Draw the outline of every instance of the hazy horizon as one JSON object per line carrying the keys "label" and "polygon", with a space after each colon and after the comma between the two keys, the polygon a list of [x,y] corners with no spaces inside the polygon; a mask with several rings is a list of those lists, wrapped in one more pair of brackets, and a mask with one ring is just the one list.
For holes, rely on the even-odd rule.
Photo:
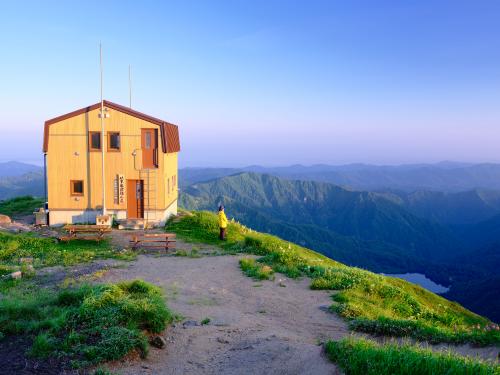
{"label": "hazy horizon", "polygon": [[[187,166],[179,165],[179,169],[190,169],[219,168],[242,169],[253,167],[272,168],[284,168],[297,166],[298,167],[306,167],[325,166],[338,167],[356,165],[361,165],[377,167],[387,167],[410,166],[434,166],[446,164],[467,165],[496,164],[500,164],[500,162],[471,162],[447,160],[436,161],[438,162],[426,163],[409,163],[387,164],[379,164],[359,162],[352,162],[336,164],[332,163],[320,163],[306,164],[302,163],[286,164],[256,164],[234,165],[208,165],[204,166],[200,165],[191,165]],[[28,161],[7,159],[4,160],[0,159],[0,163],[18,162],[43,167],[43,157],[39,160],[41,161],[27,160]]]}
{"label": "hazy horizon", "polygon": [[[4,4],[0,16],[0,39],[6,52],[0,63],[0,78],[3,88],[0,99],[0,160],[42,161],[41,146],[44,120],[99,102],[99,41],[104,45],[104,98],[128,106],[128,64],[132,66],[132,108],[179,125],[182,151],[179,156],[180,166],[227,167],[247,165],[339,164],[360,163],[383,165],[434,163],[444,160],[465,160],[473,163],[500,162],[500,25],[498,18],[500,3],[495,1],[471,2],[458,1],[403,3],[384,0],[376,3],[365,1],[342,3],[323,1],[308,3],[286,1],[158,3],[95,2],[69,3],[30,1]],[[91,17],[82,17],[89,9],[100,10]]]}

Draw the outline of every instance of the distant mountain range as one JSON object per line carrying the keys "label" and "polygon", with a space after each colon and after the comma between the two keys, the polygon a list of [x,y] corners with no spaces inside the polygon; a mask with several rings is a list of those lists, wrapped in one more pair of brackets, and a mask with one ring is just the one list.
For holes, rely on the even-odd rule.
{"label": "distant mountain range", "polygon": [[[415,272],[424,274],[436,282],[451,287],[445,295],[494,320],[500,321],[500,280],[498,274],[500,267],[500,165],[444,162],[431,165],[376,166],[359,164],[339,166],[318,165],[269,168],[257,166],[242,168],[187,168],[179,170],[179,180],[181,188],[180,205],[185,208],[215,210],[218,203],[225,202],[229,216],[257,230],[271,233],[316,250],[336,260],[378,272],[391,273]],[[0,163],[0,200],[21,195],[43,196],[43,170],[39,167],[22,163]]]}
{"label": "distant mountain range", "polygon": [[[421,164],[394,166],[378,166],[362,164],[354,164],[335,166],[326,165],[274,167],[251,166],[242,168],[185,168],[179,170],[179,180],[181,188],[197,183],[242,172],[251,172],[268,174],[287,179],[326,182],[354,190],[390,192],[397,196],[403,193],[425,190],[427,194],[435,193],[436,203],[445,205],[450,193],[465,192],[476,191],[480,199],[485,201],[484,207],[478,208],[473,201],[474,210],[466,210],[470,218],[460,215],[450,214],[448,219],[441,217],[439,213],[433,212],[436,217],[427,216],[425,207],[420,206],[421,197],[417,194],[408,198],[407,205],[415,205],[414,209],[427,218],[438,221],[443,220],[451,224],[460,224],[481,221],[489,216],[491,206],[498,207],[500,186],[500,164],[476,164],[449,162],[443,162],[435,164]],[[34,165],[12,161],[0,164],[0,200],[24,194],[43,195],[43,168]],[[477,197],[464,197],[466,202]],[[486,196],[492,194],[491,199]],[[430,200],[425,198],[425,203]]]}
{"label": "distant mountain range", "polygon": [[[405,193],[354,191],[327,183],[312,181],[286,180],[275,176],[245,172],[196,183],[182,189],[180,205],[188,209],[199,209],[215,210],[219,203],[224,203],[230,216],[257,230],[269,232],[311,248],[339,261],[383,273],[399,273],[414,272],[423,273],[435,281],[452,287],[448,295],[466,305],[472,307],[472,296],[496,295],[500,290],[481,290],[482,287],[494,285],[496,270],[500,268],[500,249],[494,244],[500,240],[500,207],[498,203],[499,192],[476,190],[458,193],[424,192]],[[475,311],[500,321],[500,314],[492,302],[474,305]]]}
{"label": "distant mountain range", "polygon": [[422,164],[391,166],[378,166],[362,164],[353,164],[336,166],[326,165],[318,165],[308,166],[296,165],[284,167],[270,167],[252,166],[241,168],[187,168],[180,170],[180,181],[186,186],[196,183],[241,172],[252,172],[269,174],[288,179],[299,180],[310,180],[330,183],[352,189],[374,191],[382,190],[411,192],[418,190],[426,190],[446,192],[458,192],[476,189],[491,190],[500,190],[500,164],[473,164],[449,162],[442,162],[435,164]]}
{"label": "distant mountain range", "polygon": [[6,162],[0,163],[0,177],[14,177],[23,175],[32,172],[38,173],[43,171],[43,168],[35,165],[24,163],[13,161]]}
{"label": "distant mountain range", "polygon": [[17,162],[13,162],[0,163],[0,200],[6,199],[18,196],[26,195],[30,195],[39,197],[43,196],[44,192],[43,183],[44,183],[43,174],[43,168],[34,165]]}

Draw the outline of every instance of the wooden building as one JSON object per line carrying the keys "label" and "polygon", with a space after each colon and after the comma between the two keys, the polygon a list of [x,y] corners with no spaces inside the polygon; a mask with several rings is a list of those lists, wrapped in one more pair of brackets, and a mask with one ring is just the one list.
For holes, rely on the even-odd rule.
{"label": "wooden building", "polygon": [[46,171],[49,218],[50,225],[59,225],[69,223],[95,222],[97,215],[101,215],[103,210],[103,192],[105,197],[105,210],[108,215],[112,215],[118,220],[135,220],[161,224],[171,215],[177,213],[178,185],[178,154],[180,147],[178,126],[108,101],[104,101],[104,138],[101,125],[101,102],[52,119],[45,122],[43,150],[46,158]]}

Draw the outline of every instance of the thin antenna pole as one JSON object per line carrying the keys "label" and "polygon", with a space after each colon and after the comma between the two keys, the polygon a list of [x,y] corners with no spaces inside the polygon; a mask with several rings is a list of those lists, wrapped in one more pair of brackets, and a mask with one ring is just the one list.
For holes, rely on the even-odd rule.
{"label": "thin antenna pole", "polygon": [[106,215],[106,207],[105,174],[105,155],[104,151],[105,139],[105,134],[104,119],[105,115],[104,111],[103,92],[103,74],[102,51],[102,46],[100,42],[99,46],[100,54],[100,86],[101,108],[100,118],[101,122],[101,142],[102,164],[102,216]]}
{"label": "thin antenna pole", "polygon": [[132,108],[132,91],[131,74],[131,67],[129,64],[129,71],[128,69],[129,76],[128,74],[129,82],[129,107]]}

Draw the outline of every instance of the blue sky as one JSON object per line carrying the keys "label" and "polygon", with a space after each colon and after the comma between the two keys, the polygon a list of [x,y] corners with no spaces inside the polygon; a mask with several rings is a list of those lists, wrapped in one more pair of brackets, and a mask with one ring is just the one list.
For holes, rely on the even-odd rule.
{"label": "blue sky", "polygon": [[271,165],[362,162],[377,164],[392,164],[449,160],[500,163],[500,1],[181,1],[171,2],[131,1],[3,2],[0,14],[0,40],[2,48],[0,63],[0,151],[0,160],[40,161],[43,123],[47,119],[99,101],[98,45],[101,40],[104,49],[105,99],[126,105],[128,101],[128,64],[133,67],[133,108],[180,125],[182,147],[181,166],[237,166],[253,164]]}

